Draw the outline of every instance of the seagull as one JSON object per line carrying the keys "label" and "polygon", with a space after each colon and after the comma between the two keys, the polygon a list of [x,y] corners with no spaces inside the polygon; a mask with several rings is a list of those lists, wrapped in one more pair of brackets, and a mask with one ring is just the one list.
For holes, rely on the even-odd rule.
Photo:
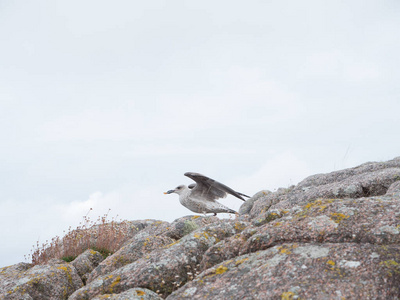
{"label": "seagull", "polygon": [[163,194],[175,193],[179,195],[179,200],[181,204],[193,212],[206,214],[207,213],[213,213],[215,217],[219,213],[228,213],[237,214],[237,212],[216,201],[219,198],[225,198],[228,193],[244,201],[246,201],[242,196],[250,198],[250,197],[244,194],[237,192],[225,185],[201,174],[192,172],[186,172],[184,175],[194,180],[197,183],[190,184],[189,186],[181,185],[172,190],[169,190]]}

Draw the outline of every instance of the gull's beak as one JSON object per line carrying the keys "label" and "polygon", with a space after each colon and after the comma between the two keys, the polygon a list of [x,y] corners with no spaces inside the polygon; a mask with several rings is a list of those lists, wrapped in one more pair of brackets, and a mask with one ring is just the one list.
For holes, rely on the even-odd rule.
{"label": "gull's beak", "polygon": [[174,192],[176,190],[169,190],[166,192],[163,193],[165,194],[170,194]]}

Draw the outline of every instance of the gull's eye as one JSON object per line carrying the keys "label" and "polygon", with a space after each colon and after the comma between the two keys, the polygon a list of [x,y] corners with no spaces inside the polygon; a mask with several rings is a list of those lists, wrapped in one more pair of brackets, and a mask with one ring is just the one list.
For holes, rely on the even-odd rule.
{"label": "gull's eye", "polygon": [[177,188],[178,190],[182,188],[183,187],[179,186]]}

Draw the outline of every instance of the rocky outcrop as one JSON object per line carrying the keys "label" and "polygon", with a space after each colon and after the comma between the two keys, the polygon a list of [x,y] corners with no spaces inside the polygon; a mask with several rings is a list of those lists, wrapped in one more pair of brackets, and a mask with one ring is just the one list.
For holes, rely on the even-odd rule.
{"label": "rocky outcrop", "polygon": [[295,186],[279,189],[275,192],[261,191],[245,202],[234,219],[221,219],[211,216],[185,216],[171,223],[153,220],[125,222],[124,226],[129,226],[118,250],[104,260],[98,252],[87,250],[70,263],[53,259],[42,265],[20,264],[0,269],[0,299],[232,299],[400,299],[400,157],[387,162],[367,163],[357,167],[330,173],[310,176]]}
{"label": "rocky outcrop", "polygon": [[179,240],[154,251],[130,264],[116,270],[106,275],[98,277],[84,287],[75,292],[70,298],[70,300],[91,298],[100,294],[109,293],[118,293],[134,287],[144,287],[166,296],[174,290],[188,281],[192,279],[202,258],[205,251],[211,246],[223,239],[239,232],[244,226],[238,222],[223,220],[196,230]]}
{"label": "rocky outcrop", "polygon": [[21,263],[13,266],[0,269],[0,299],[14,299],[18,300],[23,299],[66,299],[76,290],[82,287],[83,283],[74,267],[70,264],[57,260],[55,261],[50,261],[45,265],[40,265],[32,266],[28,264]]}

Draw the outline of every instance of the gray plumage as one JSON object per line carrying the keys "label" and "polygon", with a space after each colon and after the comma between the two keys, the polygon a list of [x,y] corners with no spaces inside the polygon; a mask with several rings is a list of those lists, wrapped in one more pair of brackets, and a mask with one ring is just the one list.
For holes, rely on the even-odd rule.
{"label": "gray plumage", "polygon": [[246,200],[243,197],[250,197],[246,195],[235,191],[227,186],[201,174],[192,172],[186,172],[184,175],[194,180],[196,183],[188,185],[190,186],[181,185],[173,190],[168,190],[165,194],[175,193],[179,194],[179,199],[181,204],[190,210],[197,213],[214,213],[215,216],[218,213],[230,213],[235,214],[235,211],[215,200],[219,198],[225,198],[228,193],[244,201]]}

